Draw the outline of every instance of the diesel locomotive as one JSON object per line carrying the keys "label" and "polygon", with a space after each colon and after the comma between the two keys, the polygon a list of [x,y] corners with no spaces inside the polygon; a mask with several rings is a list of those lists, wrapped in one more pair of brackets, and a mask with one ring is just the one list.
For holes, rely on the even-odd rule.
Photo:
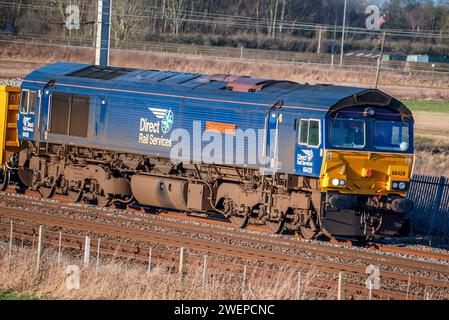
{"label": "diesel locomotive", "polygon": [[2,171],[2,187],[13,183],[17,191],[36,190],[48,199],[56,194],[68,195],[74,202],[86,201],[101,206],[117,206],[138,205],[143,207],[168,209],[186,213],[223,214],[237,227],[244,228],[250,224],[263,224],[272,234],[287,231],[300,232],[307,239],[321,237],[369,238],[374,236],[391,237],[406,235],[410,225],[405,215],[413,209],[413,203],[406,199],[414,163],[413,140],[414,119],[411,112],[404,104],[379,90],[329,85],[314,85],[222,74],[208,75],[111,67],[59,62],[38,69],[25,78],[20,89],[17,129],[17,148],[9,152]]}

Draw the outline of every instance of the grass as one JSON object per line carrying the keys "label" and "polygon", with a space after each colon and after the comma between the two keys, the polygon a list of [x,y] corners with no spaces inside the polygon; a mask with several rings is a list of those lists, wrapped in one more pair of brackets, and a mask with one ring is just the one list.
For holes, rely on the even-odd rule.
{"label": "grass", "polygon": [[[203,265],[189,259],[184,277],[180,276],[175,267],[177,262],[162,261],[154,257],[152,271],[147,273],[147,265],[130,259],[122,259],[111,257],[102,257],[98,271],[93,261],[90,266],[83,268],[83,259],[80,253],[64,251],[60,265],[58,265],[56,252],[51,248],[46,248],[42,261],[41,273],[35,273],[35,262],[34,250],[25,246],[13,246],[11,265],[8,269],[8,249],[6,243],[0,241],[0,286],[3,290],[2,297],[13,299],[35,297],[40,299],[113,300],[279,300],[291,300],[296,298],[296,271],[302,271],[302,281],[300,298],[304,300],[317,299],[335,299],[337,290],[337,276],[333,279],[336,285],[322,290],[320,273],[313,267],[296,266],[295,271],[281,267],[279,272],[274,272],[265,266],[258,266],[248,270],[243,297],[242,290],[243,265],[227,262],[220,262],[209,256],[205,283],[202,282]],[[68,266],[79,266],[80,274],[79,289],[69,289],[67,285],[69,276]],[[193,257],[194,253],[189,252],[188,257]],[[21,295],[8,293],[18,291]]]}
{"label": "grass", "polygon": [[[449,101],[404,101],[405,105],[409,108],[414,112],[429,112],[444,113],[448,113],[449,115]],[[449,123],[448,126],[449,128]]]}
{"label": "grass", "polygon": [[38,300],[38,298],[33,296],[25,296],[10,292],[2,291],[0,289],[0,300]]}

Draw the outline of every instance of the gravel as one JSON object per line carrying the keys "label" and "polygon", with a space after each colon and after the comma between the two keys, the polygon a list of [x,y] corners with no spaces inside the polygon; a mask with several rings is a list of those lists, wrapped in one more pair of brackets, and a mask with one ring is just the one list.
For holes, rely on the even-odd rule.
{"label": "gravel", "polygon": [[14,78],[16,79],[12,79],[0,80],[0,85],[14,86],[18,87],[19,85],[20,87],[23,80],[22,78]]}

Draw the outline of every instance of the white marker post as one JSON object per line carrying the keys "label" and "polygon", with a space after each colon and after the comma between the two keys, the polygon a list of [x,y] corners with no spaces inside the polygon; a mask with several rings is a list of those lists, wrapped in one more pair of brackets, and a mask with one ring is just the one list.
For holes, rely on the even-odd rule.
{"label": "white marker post", "polygon": [[88,267],[90,258],[90,244],[91,240],[89,236],[86,236],[85,241],[84,259],[84,267]]}

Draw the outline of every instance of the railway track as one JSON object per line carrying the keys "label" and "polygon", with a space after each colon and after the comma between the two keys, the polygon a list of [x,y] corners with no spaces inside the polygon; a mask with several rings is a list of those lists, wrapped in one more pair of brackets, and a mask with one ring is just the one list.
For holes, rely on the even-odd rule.
{"label": "railway track", "polygon": [[[214,219],[177,213],[154,209],[154,214],[160,217],[167,218],[176,220],[165,220],[162,222],[154,219],[150,220],[152,224],[167,225],[171,227],[182,228],[182,224],[179,224],[179,221],[202,224],[195,229],[196,232],[205,233],[211,232],[215,233],[213,226],[220,226],[226,228],[226,232],[240,236],[244,235],[262,241],[283,241],[286,243],[290,242],[294,239],[301,239],[301,236],[274,236],[266,232],[265,227],[250,225],[247,230],[236,229],[227,219],[222,219],[218,218]],[[140,222],[143,222],[150,217],[148,213],[144,213],[142,209],[130,208],[126,210],[110,210],[93,206],[87,206],[71,203],[66,196],[55,196],[54,199],[61,202],[56,203],[52,200],[41,199],[38,192],[27,192],[28,195],[36,197],[31,199],[26,199],[13,193],[3,194],[6,195],[13,195],[23,203],[28,204],[39,205],[43,208],[59,208],[62,202],[67,208],[80,211],[87,210],[92,213],[109,219],[110,215],[115,215],[114,219],[122,221],[136,219]],[[373,251],[378,251],[395,254],[407,257],[412,257],[430,259],[437,261],[444,261],[449,262],[449,253],[442,253],[422,250],[401,246],[396,246],[377,243],[372,242],[364,245],[357,244],[350,241],[339,241],[332,238],[331,243],[339,246],[337,247],[328,246],[324,248],[328,251],[338,252],[341,245],[349,247],[363,248],[364,247]],[[309,241],[303,242],[297,241],[293,243],[297,246],[305,247],[310,250],[323,250],[323,243],[316,241]],[[259,233],[255,234],[245,231],[255,231]],[[366,253],[376,257],[376,253]],[[10,193],[14,190],[10,188]],[[188,228],[192,230],[193,226]]]}
{"label": "railway track", "polygon": [[[82,248],[84,234],[101,237],[101,252],[108,254],[117,254],[117,252],[143,260],[148,259],[148,245],[162,244],[167,247],[175,248],[184,247],[192,251],[216,255],[225,262],[226,256],[234,261],[252,261],[254,267],[261,263],[274,267],[288,266],[293,270],[302,267],[314,268],[328,275],[330,280],[335,278],[339,271],[344,271],[348,276],[348,285],[354,286],[354,292],[366,292],[364,285],[366,265],[380,265],[382,278],[385,283],[382,290],[373,292],[380,298],[404,299],[404,287],[414,287],[408,296],[423,297],[423,291],[433,290],[441,295],[449,294],[449,266],[445,263],[449,257],[439,254],[437,263],[412,259],[417,252],[409,252],[407,256],[398,256],[375,250],[353,248],[270,235],[256,231],[235,230],[224,222],[207,220],[208,225],[198,217],[178,216],[174,220],[172,212],[163,217],[151,216],[135,211],[123,211],[97,208],[13,194],[1,194],[0,215],[2,219],[1,234],[5,238],[9,233],[9,226],[5,220],[22,222],[15,231],[18,237],[32,237],[39,224],[48,225],[50,232],[60,234],[55,230],[64,230],[65,245],[78,249]],[[177,253],[173,252],[172,261],[176,260]],[[48,241],[56,241],[50,237]]]}

